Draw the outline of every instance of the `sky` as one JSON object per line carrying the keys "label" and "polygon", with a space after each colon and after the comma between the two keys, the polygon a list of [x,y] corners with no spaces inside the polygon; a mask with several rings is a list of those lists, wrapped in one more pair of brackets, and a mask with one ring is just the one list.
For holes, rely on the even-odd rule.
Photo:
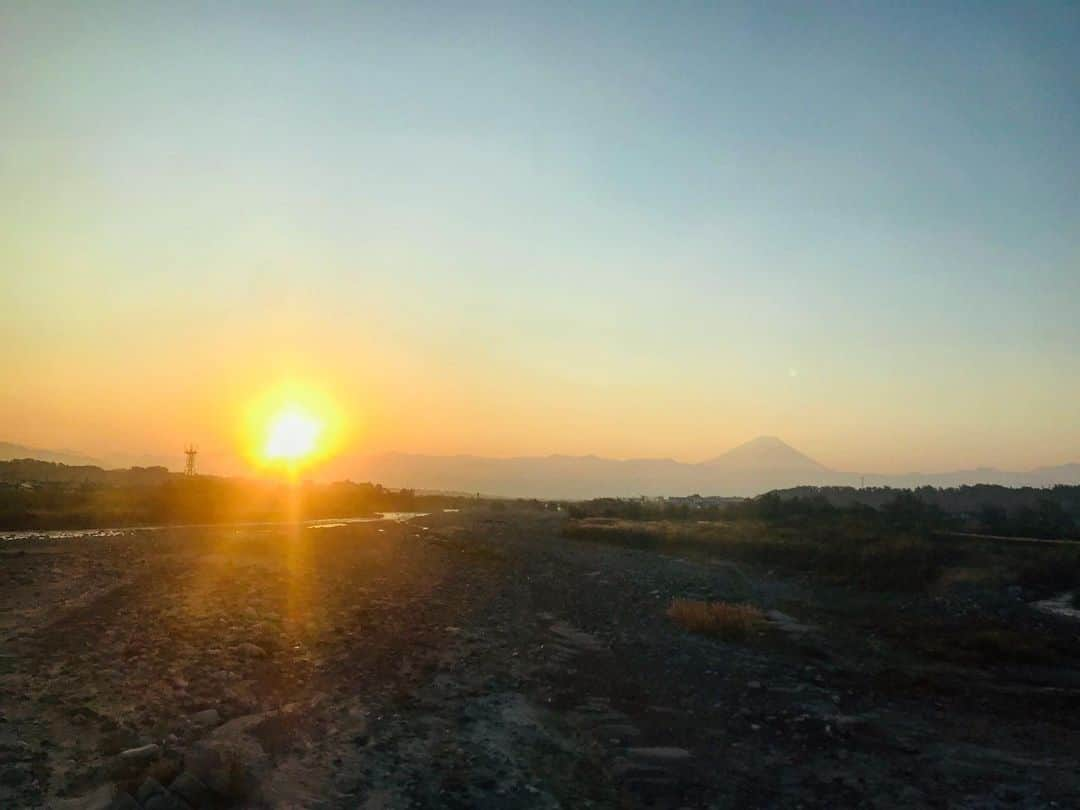
{"label": "sky", "polygon": [[499,456],[558,453],[702,460],[760,434],[777,435],[832,468],[881,472],[934,471],[982,465],[1018,468],[1080,460],[1080,6],[1074,3],[489,3],[64,3],[0,2],[0,440],[93,453],[176,455],[189,440],[219,457],[238,454],[249,404],[286,385],[316,390],[342,414],[341,452],[469,453]]}

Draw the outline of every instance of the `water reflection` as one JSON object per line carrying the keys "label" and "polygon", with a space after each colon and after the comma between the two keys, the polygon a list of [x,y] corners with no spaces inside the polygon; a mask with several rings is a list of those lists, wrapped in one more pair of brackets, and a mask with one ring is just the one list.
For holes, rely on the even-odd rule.
{"label": "water reflection", "polygon": [[430,514],[423,512],[385,512],[375,516],[348,518],[321,519],[295,522],[291,521],[270,522],[203,524],[179,524],[173,525],[83,529],[0,531],[0,541],[29,539],[56,540],[126,536],[141,533],[152,533],[176,529],[205,528],[225,529],[232,528],[287,526],[295,525],[310,528],[328,528],[346,526],[352,524],[385,521],[402,522],[412,518]]}

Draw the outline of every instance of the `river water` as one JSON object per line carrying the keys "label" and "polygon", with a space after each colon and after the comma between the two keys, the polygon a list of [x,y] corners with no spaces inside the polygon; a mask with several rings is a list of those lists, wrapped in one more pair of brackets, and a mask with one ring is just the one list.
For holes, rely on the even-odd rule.
{"label": "river water", "polygon": [[[253,522],[198,524],[185,524],[82,529],[0,531],[0,542],[27,539],[56,540],[126,536],[141,533],[153,533],[178,529],[206,528],[219,529],[287,526],[296,524],[284,522]],[[303,521],[297,524],[309,529],[320,529],[340,527],[352,524],[385,521],[403,522],[412,518],[424,516],[428,512],[384,512],[376,516],[345,518],[334,518]]]}
{"label": "river water", "polygon": [[1074,593],[1069,591],[1047,599],[1032,603],[1032,607],[1047,613],[1080,622],[1080,609],[1073,602]]}

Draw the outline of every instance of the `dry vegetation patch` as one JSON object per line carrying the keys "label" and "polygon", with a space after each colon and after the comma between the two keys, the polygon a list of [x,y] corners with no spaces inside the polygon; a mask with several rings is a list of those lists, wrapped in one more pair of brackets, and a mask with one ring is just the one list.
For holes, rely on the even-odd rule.
{"label": "dry vegetation patch", "polygon": [[873,531],[845,525],[829,525],[793,528],[766,525],[760,521],[635,521],[607,518],[588,518],[568,521],[562,533],[569,538],[609,543],[649,550],[716,556],[790,570],[812,572],[824,578],[873,591],[920,591],[937,581],[950,550],[921,537],[895,532]]}
{"label": "dry vegetation patch", "polygon": [[692,632],[719,637],[725,640],[742,640],[748,637],[752,631],[763,624],[765,620],[760,610],[752,605],[721,602],[711,602],[683,599],[675,599],[668,608],[667,615],[676,623]]}

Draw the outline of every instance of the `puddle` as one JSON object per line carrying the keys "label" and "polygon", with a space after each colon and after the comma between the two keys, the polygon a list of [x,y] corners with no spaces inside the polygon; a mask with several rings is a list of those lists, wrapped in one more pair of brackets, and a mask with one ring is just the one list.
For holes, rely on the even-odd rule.
{"label": "puddle", "polygon": [[1073,601],[1074,593],[1070,591],[1031,604],[1032,607],[1044,612],[1073,620],[1080,621],[1080,608],[1074,606]]}

